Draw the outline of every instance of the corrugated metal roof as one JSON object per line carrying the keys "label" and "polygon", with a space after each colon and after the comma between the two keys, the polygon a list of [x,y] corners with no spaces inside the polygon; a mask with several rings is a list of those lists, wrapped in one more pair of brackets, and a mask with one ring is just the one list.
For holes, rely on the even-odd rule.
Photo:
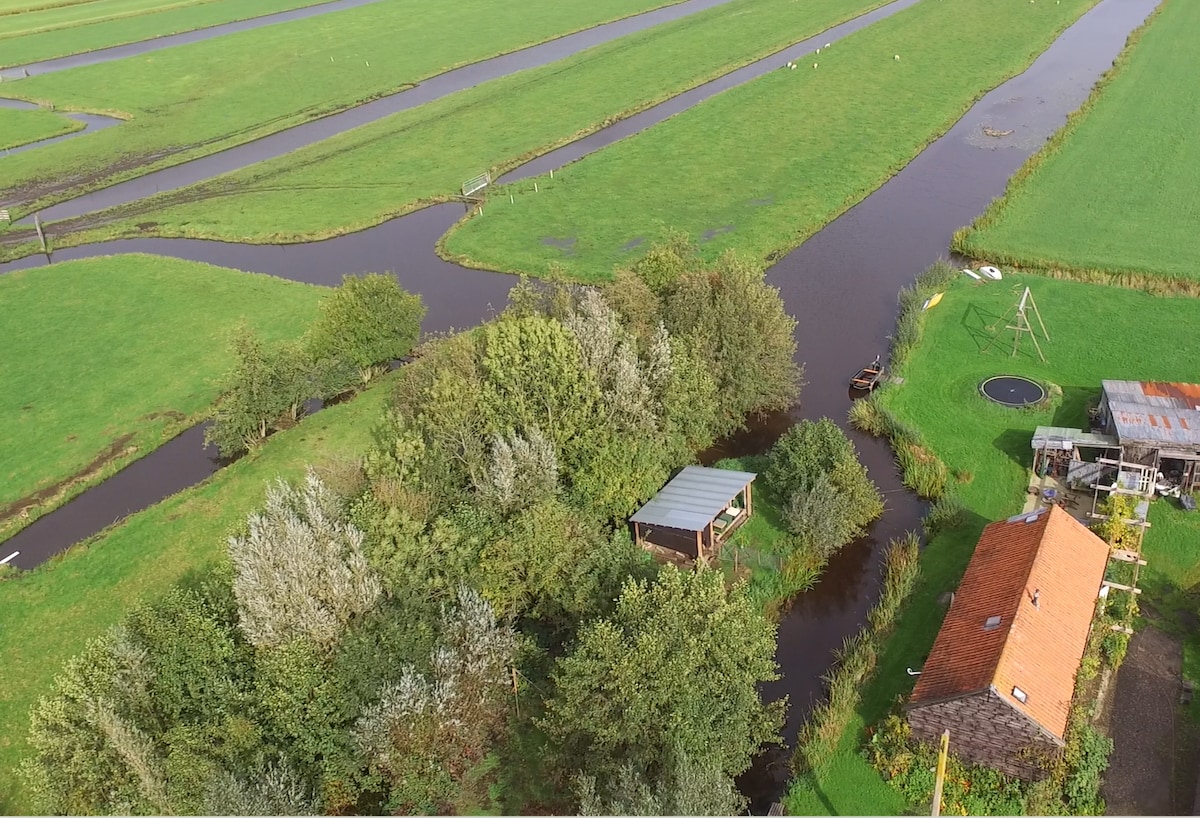
{"label": "corrugated metal roof", "polygon": [[1031,439],[1031,448],[1039,449],[1044,447],[1059,448],[1058,444],[1069,443],[1075,446],[1092,447],[1116,447],[1118,443],[1117,439],[1113,436],[1088,432],[1082,430],[1064,427],[1038,426]]}
{"label": "corrugated metal roof", "polygon": [[758,474],[697,466],[687,466],[664,486],[655,497],[650,500],[631,517],[629,521],[692,531],[704,530]]}
{"label": "corrugated metal roof", "polygon": [[1181,444],[1188,446],[1200,445],[1200,385],[1169,382],[1149,382],[1104,380],[1102,384],[1117,436],[1122,443]]}

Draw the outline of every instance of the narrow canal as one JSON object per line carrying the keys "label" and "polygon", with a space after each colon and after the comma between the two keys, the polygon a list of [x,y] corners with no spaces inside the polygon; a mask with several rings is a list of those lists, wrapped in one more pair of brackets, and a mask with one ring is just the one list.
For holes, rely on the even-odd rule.
{"label": "narrow canal", "polygon": [[[986,94],[954,127],[881,188],[771,267],[767,279],[781,290],[787,309],[799,319],[798,342],[807,382],[800,405],[790,416],[771,417],[725,444],[724,454],[762,452],[793,419],[829,417],[844,425],[849,399],[846,379],[864,363],[887,350],[895,319],[897,290],[945,252],[954,230],[968,223],[1004,190],[1007,180],[1083,100],[1120,51],[1129,33],[1145,20],[1159,0],[1103,0],[1061,36],[1027,71]],[[429,308],[426,330],[469,327],[503,306],[512,277],[461,268],[435,256],[434,243],[463,213],[461,206],[442,204],[352,235],[307,245],[259,246],[176,239],[137,239],[56,251],[55,260],[134,251],[186,258],[313,283],[336,284],[344,274],[393,268],[401,257],[405,267],[396,274],[405,288],[421,294]],[[923,505],[901,487],[887,443],[851,432],[865,463],[887,498],[887,512],[866,536],[836,556],[816,588],[795,598],[781,619],[777,655],[783,677],[765,689],[768,696],[789,695],[792,704],[783,737],[789,744],[821,690],[820,676],[829,668],[833,650],[860,627],[877,594],[882,549],[890,539],[919,526]],[[6,541],[0,552],[22,551],[13,564],[30,568],[75,540],[55,534],[75,518],[89,517],[98,529],[120,515],[120,508],[144,507],[166,496],[140,486],[164,484],[175,474],[210,472],[216,466],[197,445],[160,449],[92,491],[116,484],[135,466],[147,476],[123,487],[113,505],[85,503],[90,491]],[[787,750],[767,752],[741,782],[758,812],[780,796],[788,776]],[[1,265],[0,272],[47,263],[41,256]],[[998,139],[984,135],[983,127],[1013,133]]]}

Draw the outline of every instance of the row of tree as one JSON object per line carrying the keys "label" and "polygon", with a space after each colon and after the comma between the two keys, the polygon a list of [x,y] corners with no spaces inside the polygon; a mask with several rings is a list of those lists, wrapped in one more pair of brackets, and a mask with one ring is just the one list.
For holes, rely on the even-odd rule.
{"label": "row of tree", "polygon": [[417,342],[425,309],[418,296],[404,292],[392,275],[372,274],[348,277],[321,302],[317,318],[301,339],[269,345],[245,324],[238,328],[231,342],[232,367],[221,380],[216,413],[205,434],[206,444],[215,444],[223,457],[235,457],[264,440],[271,432],[298,421],[310,400],[326,400],[366,386],[395,360],[407,356]]}
{"label": "row of tree", "polygon": [[35,707],[29,739],[36,752],[24,770],[46,810],[54,812],[271,814],[580,811],[592,814],[735,813],[745,806],[732,783],[781,725],[783,704],[764,705],[757,686],[776,677],[774,625],[718,571],[661,569],[630,541],[623,519],[676,469],[754,412],[784,409],[796,400],[801,374],[794,362],[793,322],[758,267],[729,254],[707,265],[679,242],[659,248],[601,289],[520,284],[504,313],[472,331],[428,342],[405,369],[372,446],[354,467],[312,471],[299,487],[279,481],[268,490],[266,503],[229,542],[228,559],[208,576],[137,609],[65,669],[53,692]]}

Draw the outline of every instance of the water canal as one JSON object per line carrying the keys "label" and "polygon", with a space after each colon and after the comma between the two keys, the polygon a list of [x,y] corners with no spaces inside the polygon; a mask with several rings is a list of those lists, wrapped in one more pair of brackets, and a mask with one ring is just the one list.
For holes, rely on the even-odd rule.
{"label": "water canal", "polygon": [[[807,383],[800,404],[790,416],[769,417],[723,445],[713,456],[762,452],[793,419],[828,416],[843,424],[849,400],[845,381],[865,362],[886,351],[895,318],[897,290],[945,252],[953,232],[970,221],[1003,192],[1008,179],[1083,100],[1120,51],[1128,35],[1154,10],[1159,0],[1103,0],[1064,33],[1027,71],[991,91],[945,134],[882,187],[769,268],[768,280],[780,289],[788,310],[799,319],[797,335]],[[471,326],[502,306],[513,277],[462,268],[436,257],[434,244],[464,212],[460,205],[439,205],[348,236],[305,245],[260,246],[178,239],[134,239],[55,251],[55,261],[122,252],[156,253],[322,284],[336,284],[343,274],[394,268],[401,257],[405,266],[396,273],[405,288],[421,294],[429,308],[426,330]],[[821,679],[843,639],[860,628],[877,593],[882,549],[890,539],[919,526],[923,505],[902,488],[887,444],[850,430],[863,459],[887,499],[887,511],[866,536],[842,551],[831,563],[816,588],[795,598],[780,621],[777,655],[783,678],[765,688],[767,696],[789,695],[792,704],[783,736],[789,744],[821,689]],[[0,551],[22,550],[16,566],[31,567],[74,540],[50,541],[74,519],[91,518],[97,528],[112,522],[118,507],[155,503],[160,495],[137,497],[143,482],[157,486],[192,468],[204,473],[215,465],[197,443],[186,446],[183,437],[203,438],[194,429],[110,479],[11,538]],[[780,795],[789,776],[787,751],[780,749],[766,753],[740,783],[759,812]],[[144,476],[123,486],[115,506],[86,500],[91,493],[120,482],[135,467]],[[0,265],[0,272],[48,263],[42,256]],[[983,127],[1014,133],[997,139],[983,135]]]}

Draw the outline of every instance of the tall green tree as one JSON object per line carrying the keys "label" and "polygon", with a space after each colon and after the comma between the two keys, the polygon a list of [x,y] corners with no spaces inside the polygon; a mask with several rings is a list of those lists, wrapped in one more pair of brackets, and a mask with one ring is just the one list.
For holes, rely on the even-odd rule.
{"label": "tall green tree", "polygon": [[771,449],[765,477],[768,485],[784,501],[789,528],[805,546],[826,557],[864,532],[868,524],[883,513],[883,498],[858,458],[854,445],[840,428],[829,419],[823,418],[816,422],[805,420],[789,429]]}
{"label": "tall green tree", "polygon": [[722,414],[728,420],[740,425],[747,414],[785,410],[797,400],[803,371],[795,362],[795,319],[786,313],[777,289],[765,283],[763,266],[737,256],[731,251],[724,254],[708,269],[694,269],[680,276],[666,290],[663,316],[670,333],[686,340],[704,359],[716,383]]}
{"label": "tall green tree", "polygon": [[385,370],[390,361],[406,356],[416,344],[426,310],[419,296],[405,292],[393,275],[373,273],[361,276],[345,276],[341,286],[337,288],[322,302],[319,314],[310,331],[310,345],[313,360],[330,360],[346,362],[356,367],[361,384],[365,385]]}
{"label": "tall green tree", "polygon": [[302,372],[307,366],[294,358],[297,349],[292,345],[268,346],[247,325],[240,325],[231,339],[232,367],[220,381],[220,395],[212,422],[205,432],[205,445],[215,444],[223,457],[235,456],[260,442],[286,418],[298,416],[299,408],[309,396],[296,393],[306,391]]}
{"label": "tall green tree", "polygon": [[758,684],[778,678],[774,659],[775,629],[747,597],[743,585],[728,591],[722,573],[706,569],[685,573],[668,564],[653,582],[631,581],[625,585],[612,615],[583,627],[573,649],[557,665],[553,673],[554,690],[542,726],[555,741],[560,761],[581,765],[607,787],[625,764],[652,781],[670,767],[675,750],[733,777],[745,770],[762,744],[773,739],[782,722],[783,702],[766,705],[759,698]]}

